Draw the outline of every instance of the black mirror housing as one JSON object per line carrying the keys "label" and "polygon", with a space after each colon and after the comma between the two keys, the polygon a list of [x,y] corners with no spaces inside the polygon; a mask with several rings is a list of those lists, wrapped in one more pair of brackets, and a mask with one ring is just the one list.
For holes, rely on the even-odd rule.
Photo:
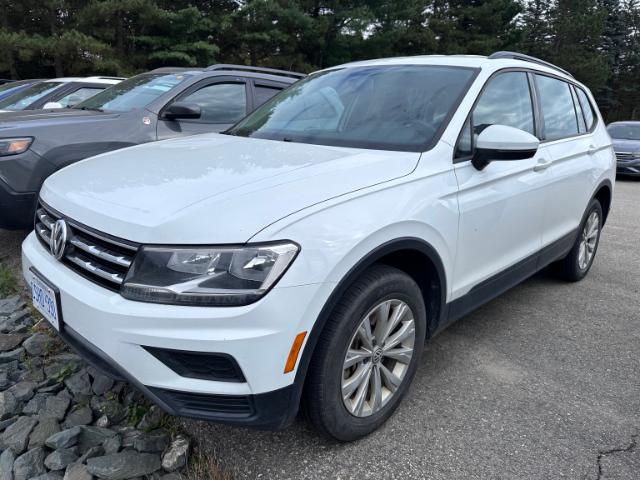
{"label": "black mirror housing", "polygon": [[199,105],[190,103],[175,102],[166,108],[162,115],[163,118],[171,120],[180,119],[197,119],[201,117],[201,108]]}

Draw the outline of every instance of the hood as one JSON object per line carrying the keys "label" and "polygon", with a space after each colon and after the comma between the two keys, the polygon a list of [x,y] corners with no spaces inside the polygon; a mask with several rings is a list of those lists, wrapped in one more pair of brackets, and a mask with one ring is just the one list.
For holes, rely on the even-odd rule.
{"label": "hood", "polygon": [[290,214],[331,198],[409,174],[417,164],[420,154],[408,152],[392,152],[333,147],[236,137],[216,134],[207,134],[137,146],[93,157],[66,168],[53,175],[45,182],[41,194],[44,201],[72,219],[114,236],[142,243],[193,244],[244,243],[261,229]]}
{"label": "hood", "polygon": [[640,140],[636,140],[618,139],[612,138],[613,145],[616,152],[637,153],[640,155]]}
{"label": "hood", "polygon": [[0,111],[0,135],[3,135],[1,130],[17,127],[25,127],[30,128],[49,124],[52,122],[85,122],[92,117],[100,118],[106,116],[113,116],[113,113],[105,113],[93,111],[74,109],[56,109],[54,110],[34,110],[12,111]]}

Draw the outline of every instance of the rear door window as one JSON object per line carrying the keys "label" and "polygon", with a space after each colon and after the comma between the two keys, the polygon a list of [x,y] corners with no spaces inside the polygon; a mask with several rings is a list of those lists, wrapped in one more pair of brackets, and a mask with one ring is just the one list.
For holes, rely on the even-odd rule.
{"label": "rear door window", "polygon": [[230,124],[234,123],[243,118],[246,114],[246,85],[243,83],[218,83],[205,86],[179,99],[180,102],[197,104],[202,110],[202,115],[197,121],[205,123]]}
{"label": "rear door window", "polygon": [[104,88],[94,87],[83,87],[70,93],[55,101],[58,103],[64,108],[73,106],[91,97],[104,90]]}
{"label": "rear door window", "polygon": [[283,89],[278,87],[255,84],[255,102],[254,109],[263,104],[281,91]]}
{"label": "rear door window", "polygon": [[550,141],[578,135],[579,131],[577,117],[572,97],[570,84],[566,82],[552,77],[536,74],[535,76],[541,104],[543,123],[543,134],[544,140]]}

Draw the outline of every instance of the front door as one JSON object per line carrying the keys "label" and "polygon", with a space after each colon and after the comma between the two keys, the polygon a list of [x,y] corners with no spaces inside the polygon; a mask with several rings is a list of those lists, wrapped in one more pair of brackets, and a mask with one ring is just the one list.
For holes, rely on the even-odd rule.
{"label": "front door", "polygon": [[[497,161],[490,163],[483,171],[478,171],[471,163],[475,139],[482,129],[492,125],[508,125],[536,135],[536,124],[531,92],[531,80],[528,74],[522,71],[507,71],[496,74],[489,80],[479,98],[460,137],[456,152],[455,169],[459,190],[459,234],[452,288],[452,299],[460,298],[468,293],[474,294],[478,303],[498,295],[512,284],[525,278],[534,270],[541,245],[544,199],[543,187],[548,181],[549,172],[538,167],[543,161],[539,152],[531,159],[512,161]],[[471,303],[464,310],[468,310],[474,307]],[[470,292],[475,287],[481,291]]]}

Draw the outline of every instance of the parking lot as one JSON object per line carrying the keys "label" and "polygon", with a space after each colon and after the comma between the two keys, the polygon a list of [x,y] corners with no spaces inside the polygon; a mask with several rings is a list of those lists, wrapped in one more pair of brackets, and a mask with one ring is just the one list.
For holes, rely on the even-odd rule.
{"label": "parking lot", "polygon": [[640,426],[640,218],[640,181],[622,180],[617,182],[613,210],[602,237],[599,253],[590,275],[580,284],[565,284],[543,272],[460,321],[428,344],[410,394],[393,418],[380,430],[363,440],[347,445],[330,444],[320,439],[300,421],[283,432],[269,433],[189,421],[183,422],[205,450],[216,456],[238,478],[292,479],[361,478],[417,478],[440,479],[472,478],[545,479],[556,478],[597,479],[640,479],[640,447],[636,448]]}
{"label": "parking lot", "polygon": [[[540,274],[455,324],[428,345],[409,396],[386,426],[366,439],[347,445],[328,444],[298,420],[292,428],[276,433],[240,429],[187,420],[182,423],[206,453],[213,455],[237,478],[342,478],[510,478],[546,478],[627,479],[640,478],[640,448],[635,448],[640,430],[640,332],[640,181],[624,180],[617,181],[613,210],[603,234],[598,257],[589,276],[579,284],[564,284],[547,273]],[[19,244],[25,233],[0,231],[0,259],[17,269],[19,263]]]}

